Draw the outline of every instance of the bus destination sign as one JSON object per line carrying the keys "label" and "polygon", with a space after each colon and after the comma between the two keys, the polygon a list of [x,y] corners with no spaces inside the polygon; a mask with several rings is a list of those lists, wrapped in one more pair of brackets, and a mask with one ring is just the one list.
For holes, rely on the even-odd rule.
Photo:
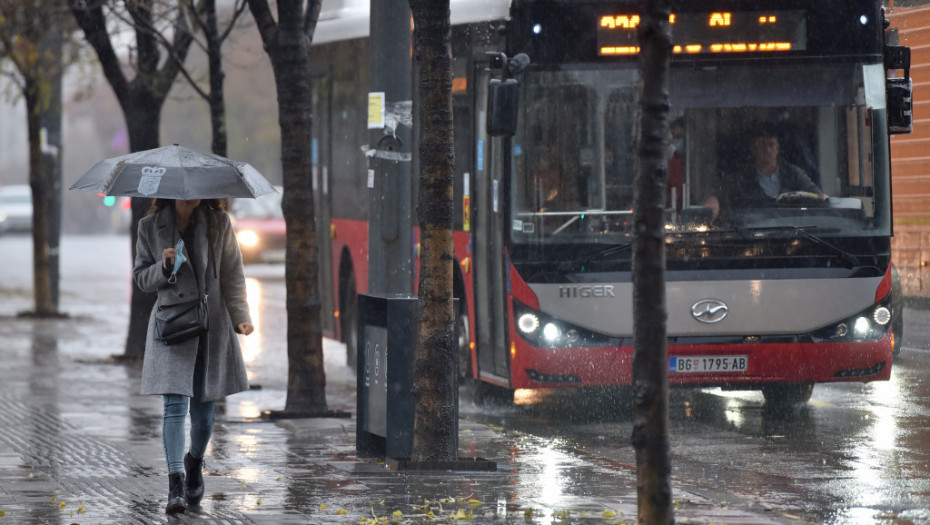
{"label": "bus destination sign", "polygon": [[[670,15],[674,53],[683,55],[716,54],[737,54],[763,52],[805,51],[807,42],[806,13],[802,10],[777,10],[773,11],[722,11],[698,13],[679,13]],[[639,53],[637,34],[640,16],[635,14],[607,14],[599,17],[597,31],[598,55],[603,56],[627,56]]]}

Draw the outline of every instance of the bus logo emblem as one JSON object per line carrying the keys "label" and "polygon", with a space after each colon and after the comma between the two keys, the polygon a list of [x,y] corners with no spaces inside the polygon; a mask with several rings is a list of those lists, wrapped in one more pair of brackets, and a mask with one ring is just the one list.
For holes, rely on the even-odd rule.
{"label": "bus logo emblem", "polygon": [[721,301],[713,299],[704,299],[693,304],[691,308],[691,314],[693,318],[702,323],[716,323],[721,321],[728,315],[728,308],[726,304]]}

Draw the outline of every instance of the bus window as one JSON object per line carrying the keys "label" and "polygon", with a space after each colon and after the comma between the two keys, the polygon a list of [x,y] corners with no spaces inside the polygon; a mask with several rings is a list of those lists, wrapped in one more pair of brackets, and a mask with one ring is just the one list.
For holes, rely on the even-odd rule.
{"label": "bus window", "polygon": [[635,142],[634,133],[637,110],[636,103],[636,86],[621,86],[611,90],[607,98],[607,109],[604,115],[604,160],[607,197],[607,209],[612,210],[632,209],[633,203],[633,187],[635,176]]}
{"label": "bus window", "polygon": [[[735,227],[746,233],[760,227],[763,235],[791,235],[794,228],[812,228],[837,236],[880,235],[890,227],[890,194],[888,186],[873,176],[875,160],[887,154],[872,149],[883,143],[880,131],[870,123],[884,120],[882,100],[864,95],[864,86],[879,83],[880,69],[843,64],[782,66],[775,76],[770,68],[736,66],[723,69],[672,68],[670,87],[672,120],[680,119],[679,136],[687,145],[670,180],[676,192],[666,194],[670,233],[680,229],[682,242],[707,228],[722,230]],[[637,70],[627,68],[559,71],[527,71],[522,80],[524,106],[514,144],[521,153],[512,165],[514,196],[512,223],[516,242],[575,242],[582,236],[614,235],[629,241],[635,169],[635,128],[638,109]],[[770,183],[768,199],[740,199],[740,194],[757,175],[751,148],[752,129],[764,123],[776,130],[780,181],[810,180],[808,185]],[[708,198],[725,196],[726,215],[721,217]],[[719,90],[719,86],[741,86],[732,90]]]}
{"label": "bus window", "polygon": [[541,84],[530,86],[527,91],[528,108],[524,129],[530,146],[525,153],[525,177],[522,189],[522,206],[534,212],[558,212],[586,209],[589,195],[588,181],[592,172],[590,160],[591,142],[590,120],[577,118],[572,116],[590,114],[589,89],[560,75],[560,82],[551,84]]}

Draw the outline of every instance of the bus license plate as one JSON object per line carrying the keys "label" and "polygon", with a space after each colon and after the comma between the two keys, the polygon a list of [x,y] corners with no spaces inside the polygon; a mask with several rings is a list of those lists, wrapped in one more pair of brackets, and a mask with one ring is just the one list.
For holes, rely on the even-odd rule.
{"label": "bus license plate", "polygon": [[746,372],[748,369],[748,357],[744,355],[731,355],[729,356],[700,356],[678,357],[670,357],[669,362],[670,372],[675,373],[702,373],[725,372]]}

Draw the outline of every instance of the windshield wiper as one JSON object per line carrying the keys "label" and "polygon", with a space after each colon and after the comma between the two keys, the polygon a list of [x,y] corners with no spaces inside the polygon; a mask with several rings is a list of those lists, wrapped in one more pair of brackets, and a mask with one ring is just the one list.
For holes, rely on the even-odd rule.
{"label": "windshield wiper", "polygon": [[852,267],[861,266],[862,264],[858,256],[846,250],[831,243],[825,239],[808,231],[819,227],[815,226],[772,226],[767,227],[740,229],[742,233],[749,233],[779,231],[788,231],[793,232],[819,245],[830,249],[842,261],[848,264]]}
{"label": "windshield wiper", "polygon": [[632,243],[621,243],[611,245],[589,253],[581,257],[567,261],[559,265],[559,271],[568,272],[577,269],[584,271],[586,265],[593,261],[622,251],[631,248]]}

